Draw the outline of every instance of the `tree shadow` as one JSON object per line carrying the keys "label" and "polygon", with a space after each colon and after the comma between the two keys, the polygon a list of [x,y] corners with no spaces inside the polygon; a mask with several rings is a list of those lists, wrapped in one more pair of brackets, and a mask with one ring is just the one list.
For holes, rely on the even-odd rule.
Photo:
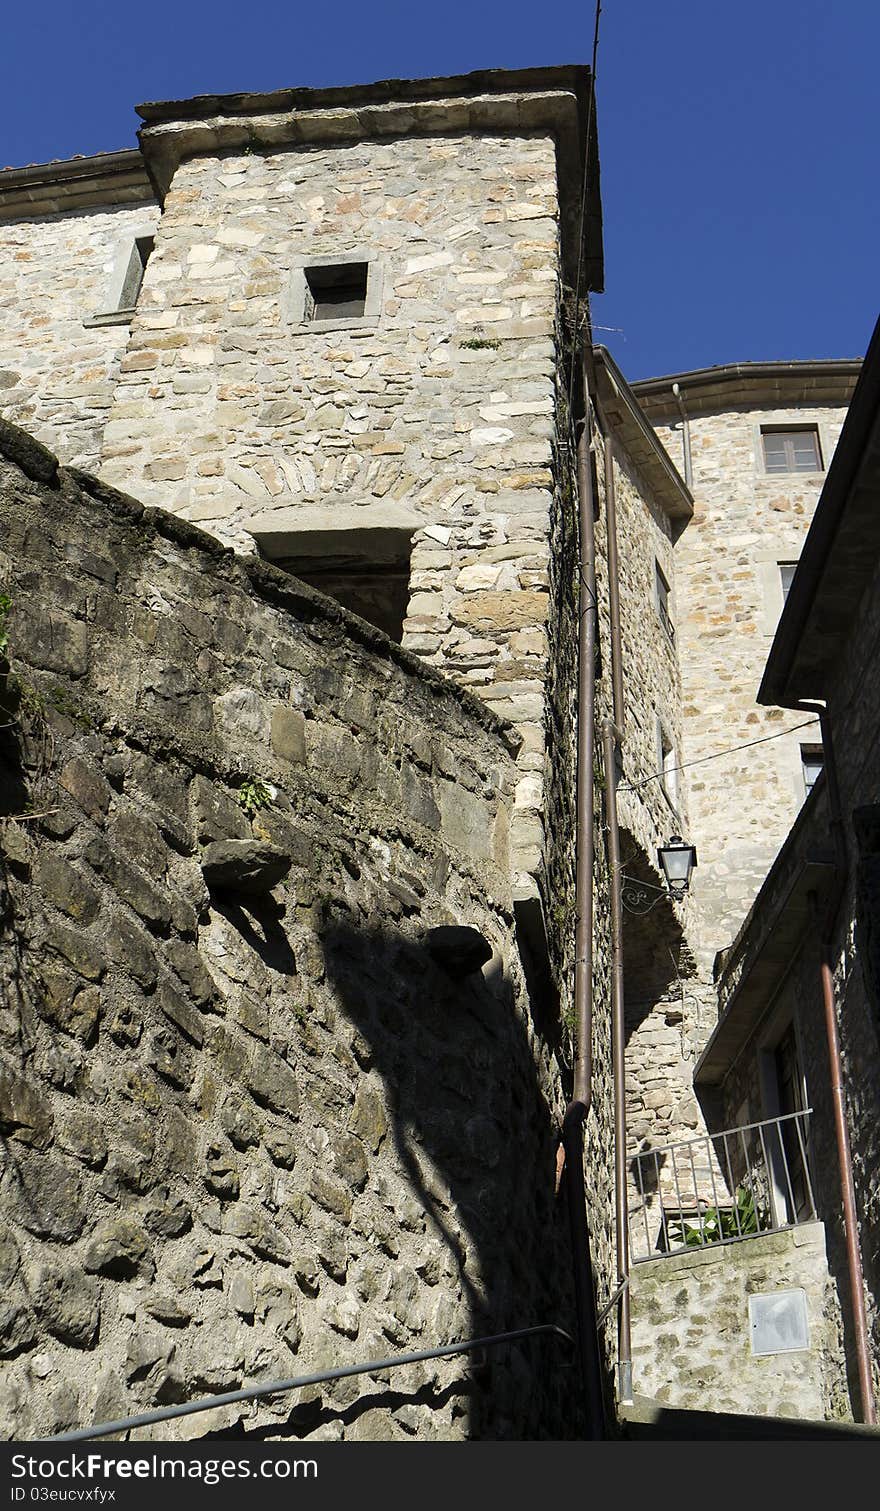
{"label": "tree shadow", "polygon": [[[552,1321],[571,1330],[570,1258],[564,1211],[553,1195],[557,1133],[541,1090],[521,1004],[497,955],[482,968],[458,976],[433,957],[424,938],[337,915],[326,921],[322,934],[326,974],[341,1008],[368,1046],[373,1069],[382,1077],[399,1172],[424,1215],[425,1235],[437,1239],[451,1262],[467,1321],[458,1338],[493,1334]],[[487,1351],[485,1371],[473,1376],[467,1400],[470,1439],[569,1437],[576,1427],[576,1377],[562,1367],[572,1362],[553,1340],[542,1339]],[[458,1339],[425,1337],[424,1346],[439,1346]]]}

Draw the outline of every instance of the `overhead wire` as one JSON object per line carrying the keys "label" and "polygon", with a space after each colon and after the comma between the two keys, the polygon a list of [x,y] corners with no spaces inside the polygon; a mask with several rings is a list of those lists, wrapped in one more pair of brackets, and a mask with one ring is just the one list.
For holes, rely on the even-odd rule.
{"label": "overhead wire", "polygon": [[620,783],[617,791],[634,791],[652,781],[663,779],[673,772],[677,772],[718,759],[730,754],[789,735],[801,729],[814,726],[819,723],[819,719],[812,719],[754,740],[731,746],[707,756],[701,757],[654,773],[634,783]]}
{"label": "overhead wire", "polygon": [[[601,6],[601,0],[596,0],[586,127],[584,144],[578,243],[578,254],[574,295],[574,326],[569,371],[568,396],[568,418],[571,431],[575,380],[577,362],[577,339],[580,323],[580,294],[583,271],[586,215],[589,181],[590,148],[595,110],[595,88]],[[587,303],[587,330],[590,330],[590,311]]]}

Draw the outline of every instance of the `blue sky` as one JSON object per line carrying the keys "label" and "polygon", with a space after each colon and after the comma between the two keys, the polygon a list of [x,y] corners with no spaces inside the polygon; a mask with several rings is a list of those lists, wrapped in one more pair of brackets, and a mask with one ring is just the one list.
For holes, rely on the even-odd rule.
{"label": "blue sky", "polygon": [[[596,330],[631,379],[729,361],[860,355],[864,352],[878,311],[880,219],[876,61],[880,53],[880,7],[875,0],[741,0],[735,5],[706,0],[605,0],[600,25],[598,111],[605,225],[606,293],[593,301]],[[136,102],[211,92],[364,82],[374,79],[590,60],[593,5],[509,0],[447,0],[441,4],[338,0],[335,4],[166,0],[115,8],[89,0],[17,5],[5,19],[0,72],[0,165],[16,165],[135,145]]]}

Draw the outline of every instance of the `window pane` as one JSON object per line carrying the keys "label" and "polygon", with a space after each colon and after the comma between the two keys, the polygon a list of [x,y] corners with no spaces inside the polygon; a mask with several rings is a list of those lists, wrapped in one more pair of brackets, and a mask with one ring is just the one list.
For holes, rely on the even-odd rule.
{"label": "window pane", "polygon": [[792,436],[792,447],[795,470],[818,470],[818,457],[815,433],[804,432]]}
{"label": "window pane", "polygon": [[783,602],[785,602],[788,596],[795,574],[797,562],[786,563],[779,563]]}
{"label": "window pane", "polygon": [[767,471],[775,472],[788,470],[785,443],[785,435],[780,433],[763,434],[763,440],[765,463]]}
{"label": "window pane", "polygon": [[801,427],[787,430],[762,431],[762,441],[765,469],[767,473],[818,471],[822,469],[817,430],[813,427]]}

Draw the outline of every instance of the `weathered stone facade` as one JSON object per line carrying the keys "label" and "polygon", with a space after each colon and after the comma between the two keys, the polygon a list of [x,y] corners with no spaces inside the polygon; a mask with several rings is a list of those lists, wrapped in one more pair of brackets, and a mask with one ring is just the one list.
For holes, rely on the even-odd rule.
{"label": "weathered stone facade", "polygon": [[[809,1119],[809,1158],[816,1208],[827,1229],[829,1262],[842,1302],[852,1398],[860,1407],[834,1114],[820,968],[827,909],[833,908],[835,923],[827,957],[831,966],[861,1252],[867,1320],[876,1389],[880,1383],[880,1228],[878,1224],[878,1134],[876,1110],[880,1096],[877,923],[880,790],[873,755],[880,737],[880,698],[875,670],[880,649],[880,577],[876,528],[879,344],[875,335],[841,440],[841,453],[830,473],[814,527],[804,552],[805,572],[792,588],[798,631],[781,624],[761,689],[762,700],[791,706],[800,699],[825,699],[835,759],[836,782],[820,781],[772,869],[725,963],[720,984],[725,1013],[706,1053],[704,1072],[721,1085],[726,1111],[741,1097],[761,1101],[767,1059],[787,1024],[795,1033]],[[835,849],[835,809],[839,803],[844,852]]]}
{"label": "weathered stone facade", "polygon": [[[554,1153],[563,1102],[559,1064],[527,992],[514,938],[508,846],[516,738],[490,711],[357,621],[271,568],[247,564],[189,526],[63,472],[39,484],[4,463],[2,505],[11,676],[4,675],[4,704],[18,722],[4,733],[4,1000],[1,1111],[4,1139],[4,1430],[24,1437],[237,1385],[567,1315],[566,1223],[553,1194]],[[539,1436],[567,1431],[561,1373],[542,1342],[490,1361],[485,1379],[455,1364],[371,1379],[366,1412],[358,1382],[223,1415],[208,1426],[261,1423],[316,1437]]]}
{"label": "weathered stone facade", "polygon": [[[633,1274],[635,1391],[669,1405],[738,1413],[821,1420],[848,1416],[839,1328],[839,1313],[829,1281],[822,1224],[815,1223],[787,1232],[759,1237],[743,1243],[680,1254],[638,1266]],[[753,1353],[748,1298],[791,1290],[805,1293],[809,1339],[808,1348],[762,1355]]]}
{"label": "weathered stone facade", "polygon": [[[154,231],[160,215],[142,165],[113,173],[93,158],[93,182],[87,195],[71,185],[60,206],[4,182],[0,194],[0,310],[3,316],[3,335],[0,339],[0,413],[51,446],[64,462],[94,469],[100,457],[101,441],[129,336],[128,324],[98,324],[95,317],[108,316],[108,299],[115,265],[134,235]],[[138,155],[118,154],[127,160]]]}
{"label": "weathered stone facade", "polygon": [[[775,364],[788,369],[767,395],[762,366],[737,368],[726,383],[708,373],[681,376],[682,395],[688,413],[693,474],[694,518],[676,546],[675,616],[684,709],[682,754],[691,838],[700,851],[699,898],[694,917],[703,968],[710,971],[715,952],[730,945],[805,797],[799,746],[821,744],[817,726],[724,755],[725,751],[805,723],[809,717],[757,706],[756,694],[783,602],[779,565],[798,559],[841,428],[858,368],[856,363],[836,363],[843,371],[827,380],[828,400],[816,402],[817,381],[808,364]],[[767,474],[762,453],[761,431],[814,425],[820,436],[821,472]],[[682,466],[683,427],[668,378],[635,388],[670,455]]]}
{"label": "weathered stone facade", "polygon": [[[13,1155],[6,1191],[22,1245],[4,1251],[11,1298],[0,1329],[9,1351],[8,1423],[24,1434],[215,1386],[207,1339],[222,1338],[231,1381],[305,1367],[567,1314],[569,1262],[553,1192],[553,1153],[571,1084],[578,579],[569,322],[579,253],[589,287],[602,286],[597,162],[581,223],[586,70],[559,70],[145,105],[141,152],[0,176],[0,229],[8,257],[0,301],[13,314],[0,360],[0,410],[103,481],[64,471],[18,436],[11,449],[30,481],[6,474],[17,521],[8,548],[11,648],[20,688],[7,737],[9,928],[20,943],[7,1011],[0,1113]],[[680,375],[694,463],[691,492],[677,472],[682,429],[669,378],[636,386],[642,409],[606,351],[594,349],[590,382],[600,638],[596,725],[612,716],[607,523],[611,476],[617,513],[624,703],[618,781],[624,867],[628,1155],[706,1130],[692,1075],[715,1020],[714,957],[729,945],[804,797],[799,752],[814,730],[727,753],[803,720],[753,701],[781,602],[779,563],[797,559],[822,477],[764,473],[761,428],[815,425],[828,467],[857,364],[793,364]],[[244,1423],[324,1436],[554,1436],[577,1430],[553,1371],[536,1352],[493,1365],[485,1385],[452,1366],[377,1383],[386,1400],[362,1413],[354,1384],[299,1407],[253,1408]],[[595,758],[594,1086],[586,1139],[588,1195],[599,1306],[614,1292],[606,770]],[[663,890],[656,849],[675,830],[698,846],[693,896],[676,903]],[[480,970],[459,970],[430,930],[452,923],[476,928],[493,952]],[[127,237],[151,242],[134,310],[110,309]],[[360,307],[308,315],[343,268],[364,281]],[[134,1248],[102,1260],[98,1216],[138,1228]],[[96,1363],[78,1394],[75,1349]],[[748,1400],[747,1372],[718,1406]],[[614,1356],[613,1316],[601,1330],[606,1363]],[[782,1408],[753,1380],[760,1409]]]}

